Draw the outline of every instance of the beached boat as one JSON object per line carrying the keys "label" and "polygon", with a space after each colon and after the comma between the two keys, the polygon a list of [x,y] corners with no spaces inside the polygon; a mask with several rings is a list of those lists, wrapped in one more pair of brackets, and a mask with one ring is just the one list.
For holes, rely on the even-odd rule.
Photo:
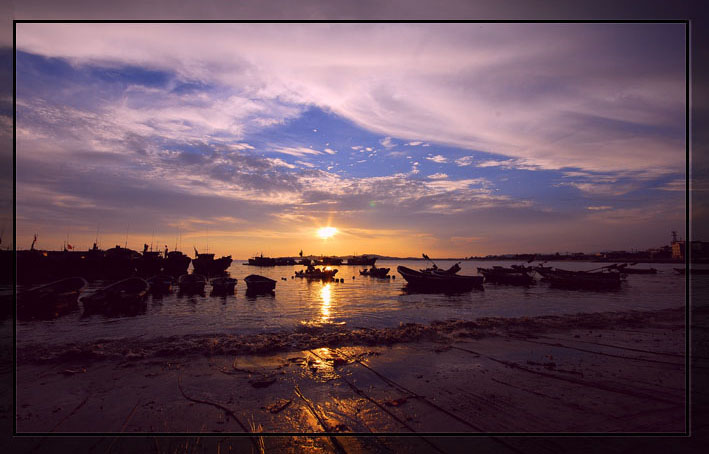
{"label": "beached boat", "polygon": [[180,276],[178,280],[178,284],[180,292],[186,294],[190,294],[203,293],[206,285],[207,281],[205,276],[200,274],[185,274]]}
{"label": "beached boat", "polygon": [[[690,274],[693,275],[709,275],[709,269],[700,269],[690,268]],[[687,271],[683,268],[673,268],[676,273],[684,275]]]}
{"label": "beached boat", "polygon": [[82,289],[87,285],[87,281],[81,277],[71,277],[35,287],[20,293],[17,296],[17,305],[18,317],[22,318],[29,317],[36,315],[59,315],[78,307],[77,299]]}
{"label": "beached boat", "polygon": [[337,269],[324,269],[317,268],[313,269],[308,269],[295,272],[295,277],[305,278],[310,279],[321,279],[325,280],[332,279],[338,271]]}
{"label": "beached boat", "polygon": [[156,275],[147,279],[147,281],[150,285],[150,291],[154,294],[165,294],[170,292],[172,288],[173,282],[172,276],[168,275]]}
{"label": "beached boat", "polygon": [[621,273],[628,274],[657,274],[657,269],[653,268],[639,268],[621,267],[623,268],[619,268]]}
{"label": "beached boat", "polygon": [[451,292],[472,290],[473,288],[482,287],[483,281],[483,276],[463,276],[455,274],[461,269],[457,264],[447,270],[441,270],[437,268],[422,271],[418,271],[402,266],[398,266],[397,270],[411,287],[441,291],[451,291]]}
{"label": "beached boat", "polygon": [[253,293],[264,292],[270,292],[274,291],[277,281],[263,276],[253,274],[243,278],[247,286],[247,292]]}
{"label": "beached boat", "polygon": [[491,268],[477,268],[478,273],[484,277],[485,282],[497,284],[517,285],[526,286],[533,285],[535,281],[534,277],[530,275],[525,266],[506,268],[498,266],[494,266]]}
{"label": "beached boat", "polygon": [[369,269],[359,270],[359,274],[364,276],[368,276],[380,278],[387,278],[390,268],[378,268],[373,266]]}
{"label": "beached boat", "polygon": [[235,287],[237,283],[237,279],[228,277],[219,277],[211,280],[212,289],[212,293],[220,295],[229,294],[233,294]]}
{"label": "beached boat", "polygon": [[224,274],[231,264],[232,260],[231,256],[225,256],[218,259],[214,259],[214,254],[210,253],[199,253],[195,250],[196,259],[191,260],[194,268],[194,273],[210,276]]}
{"label": "beached boat", "polygon": [[149,283],[143,279],[135,277],[124,279],[107,286],[99,289],[94,293],[81,298],[85,313],[99,312],[109,310],[119,310],[128,309],[137,305],[144,304],[145,297],[149,289]]}

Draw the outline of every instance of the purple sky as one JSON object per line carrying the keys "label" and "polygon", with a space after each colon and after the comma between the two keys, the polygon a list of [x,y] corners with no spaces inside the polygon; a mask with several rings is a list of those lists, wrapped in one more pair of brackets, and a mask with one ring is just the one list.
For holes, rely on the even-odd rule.
{"label": "purple sky", "polygon": [[[148,242],[173,244],[179,232],[185,249],[194,246],[244,256],[260,251],[276,255],[293,254],[302,247],[317,253],[373,252],[413,256],[422,248],[441,255],[653,247],[666,243],[670,230],[683,228],[685,48],[683,24],[18,24],[17,161],[18,244],[22,247],[37,231],[51,249],[66,240],[87,247],[99,228],[103,243],[117,242],[128,234],[132,247]],[[314,237],[314,230],[329,223],[341,231],[327,242]]]}
{"label": "purple sky", "polygon": [[[77,148],[79,152],[29,155],[22,168],[18,144],[18,211],[51,227],[18,223],[18,248],[31,241],[31,231],[40,231],[40,246],[55,248],[68,237],[86,247],[100,224],[102,245],[129,237],[129,246],[138,247],[145,241],[172,243],[179,227],[187,251],[191,243],[212,248],[223,238],[226,252],[244,256],[259,250],[284,254],[325,220],[346,228],[332,240],[304,244],[322,252],[351,252],[351,242],[373,246],[377,253],[394,244],[393,239],[437,251],[504,252],[511,250],[594,250],[621,247],[646,247],[667,242],[665,229],[684,229],[683,172],[662,156],[662,149],[676,145],[683,124],[661,98],[660,78],[672,74],[674,40],[665,33],[622,33],[603,37],[566,34],[557,42],[542,33],[497,38],[502,46],[521,38],[530,54],[518,59],[517,72],[507,72],[503,62],[485,78],[471,78],[463,59],[448,79],[435,72],[436,65],[408,67],[414,77],[396,78],[397,61],[389,62],[388,82],[401,96],[416,90],[422,101],[383,96],[389,88],[368,91],[369,99],[346,96],[377,81],[348,74],[345,81],[326,76],[308,61],[285,61],[292,74],[269,77],[259,86],[276,90],[263,98],[251,96],[252,117],[241,117],[242,135],[208,134],[212,124],[168,91],[170,83],[184,81],[192,75],[173,65],[185,55],[180,47],[151,44],[163,54],[144,65],[129,61],[140,56],[110,55],[114,62],[76,58],[77,49],[51,62],[70,63],[79,80],[26,77],[25,82],[82,91],[74,103],[32,89],[32,100],[45,99],[47,110],[24,109],[24,114],[34,113],[31,129],[57,134],[55,149]],[[701,125],[706,112],[701,81],[704,17],[691,3],[633,2],[590,3],[493,1],[348,2],[307,0],[299,3],[272,1],[178,3],[158,1],[100,5],[82,0],[57,3],[32,0],[0,7],[10,17],[21,19],[366,19],[631,19],[692,18],[693,72],[692,217],[696,239],[706,232],[707,205],[702,198],[709,170]],[[106,120],[111,100],[144,70],[154,97],[143,90],[125,90],[127,100],[162,101],[154,105],[156,114],[175,107],[176,122],[189,119],[195,143],[187,142],[190,135],[164,136],[134,133],[147,113],[144,106],[128,105],[133,120],[117,125],[113,120],[87,128],[88,122],[49,126],[39,113],[81,113],[86,118]],[[212,42],[201,48],[212,78],[204,78],[203,85],[189,86],[210,100],[232,101],[255,86],[242,85],[239,93],[218,77],[234,75],[233,62],[214,62],[225,43]],[[466,132],[454,108],[490,108],[491,103],[507,108],[505,122],[495,122],[478,110],[472,118],[481,128]],[[648,155],[621,157],[622,142],[648,145]],[[106,153],[105,147],[119,144],[153,159],[138,162],[130,154]],[[239,166],[219,166],[226,153],[220,143],[231,140]],[[25,168],[30,190],[31,203],[19,203],[20,177]],[[562,150],[564,130],[579,139],[566,157]],[[338,193],[326,193],[313,185],[336,177]],[[530,121],[531,106],[558,122]],[[272,104],[267,97],[284,89],[298,93],[293,99],[279,97]],[[189,224],[179,212],[192,211],[207,225]],[[147,123],[171,133],[168,119],[155,117]],[[547,45],[550,58],[540,65],[535,44]],[[98,129],[114,130],[115,138],[98,135],[90,142],[83,139]],[[267,71],[263,59],[284,57],[272,48],[254,66]],[[3,246],[11,241],[12,220],[5,217]],[[108,67],[119,68],[120,80],[111,80],[100,72]],[[202,174],[202,194],[184,183]],[[298,130],[319,123],[321,131],[308,138]],[[11,23],[0,37],[0,44],[12,45]],[[155,222],[150,216],[159,206],[170,221]],[[275,203],[288,190],[300,204]],[[389,121],[387,113],[410,107],[399,121]],[[600,153],[594,145],[597,137],[609,137]],[[230,195],[226,198],[213,187],[215,178]],[[567,70],[547,78],[566,58]],[[620,64],[630,55],[633,63],[619,73]],[[397,47],[374,46],[383,56]],[[161,148],[172,153],[173,159],[153,153]],[[27,59],[53,57],[27,51]],[[461,48],[459,39],[440,54]],[[337,47],[344,43],[329,35],[325,39]],[[584,144],[598,158],[581,155]],[[304,35],[292,45],[313,43]],[[1,60],[6,70],[11,67],[11,55]],[[511,110],[522,122],[511,126]],[[442,45],[449,37],[443,35],[432,41]],[[505,83],[520,90],[498,90]],[[3,166],[3,177],[9,192],[8,173]],[[101,33],[89,36],[88,41],[100,41]],[[311,146],[321,154],[301,153]],[[659,54],[654,66],[647,53]],[[272,222],[276,207],[283,218]],[[272,35],[262,44],[274,48]],[[8,200],[2,199],[2,211],[7,214]],[[126,206],[134,212],[126,224]],[[566,82],[581,73],[578,84]],[[374,149],[373,157],[357,155]],[[621,98],[604,97],[614,90]],[[3,144],[11,137],[4,127]],[[532,146],[545,153],[528,153]],[[217,220],[218,211],[231,211]],[[553,110],[564,103],[568,111]],[[554,60],[552,47],[561,51]]]}

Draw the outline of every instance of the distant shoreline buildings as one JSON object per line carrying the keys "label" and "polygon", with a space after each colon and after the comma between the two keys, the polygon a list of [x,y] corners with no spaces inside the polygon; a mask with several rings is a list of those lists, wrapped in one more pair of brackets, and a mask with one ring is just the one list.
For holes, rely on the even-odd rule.
{"label": "distant shoreline buildings", "polygon": [[[709,258],[709,242],[697,241],[690,241],[690,257],[693,259],[705,259]],[[672,232],[673,238],[671,245],[671,253],[672,259],[680,260],[684,260],[686,252],[686,243],[684,240],[678,239],[675,231]]]}
{"label": "distant shoreline buildings", "polygon": [[[565,260],[611,262],[684,262],[686,251],[686,241],[677,238],[677,233],[673,230],[671,244],[656,248],[652,248],[640,251],[627,251],[623,250],[605,251],[594,253],[572,252],[545,254],[541,253],[535,254],[509,254],[466,257],[470,260],[509,260],[561,261]],[[709,262],[709,242],[699,241],[691,241],[690,257],[693,262]]]}
{"label": "distant shoreline buildings", "polygon": [[[438,260],[505,260],[528,261],[585,261],[608,262],[664,262],[671,263],[684,261],[687,248],[686,241],[678,237],[674,230],[671,241],[669,245],[643,250],[610,250],[593,253],[575,252],[533,253],[520,253],[496,254],[480,256],[446,257],[433,257]],[[77,248],[65,245],[62,250],[57,251],[34,249],[36,238],[29,250],[19,250],[15,251],[20,254],[31,251],[44,256],[84,256],[88,253],[97,252],[95,244],[93,249],[88,251],[77,250]],[[691,262],[709,263],[709,242],[701,241],[690,241],[690,256]],[[420,257],[398,257],[375,254],[367,254],[366,256],[377,260],[424,260]],[[3,268],[9,267],[14,260],[14,249],[1,249],[0,254],[4,260],[0,260],[4,264]],[[331,257],[335,259],[350,259],[355,256]],[[310,255],[309,258],[315,260],[323,257]],[[281,258],[294,260],[298,257],[285,257]],[[150,247],[151,254],[159,254]],[[142,255],[126,248],[138,256]]]}

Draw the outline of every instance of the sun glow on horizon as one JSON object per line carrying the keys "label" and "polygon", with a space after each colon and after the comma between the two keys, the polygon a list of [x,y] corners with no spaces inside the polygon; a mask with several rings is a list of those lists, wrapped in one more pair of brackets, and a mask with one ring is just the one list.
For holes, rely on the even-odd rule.
{"label": "sun glow on horizon", "polygon": [[329,227],[323,227],[317,230],[317,234],[320,238],[325,239],[331,238],[331,237],[335,235],[338,231],[336,228],[327,226]]}

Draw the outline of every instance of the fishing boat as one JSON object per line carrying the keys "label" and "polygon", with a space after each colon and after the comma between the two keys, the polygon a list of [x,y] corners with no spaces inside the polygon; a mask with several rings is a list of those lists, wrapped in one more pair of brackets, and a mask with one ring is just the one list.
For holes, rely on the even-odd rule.
{"label": "fishing boat", "polygon": [[56,279],[52,272],[51,262],[48,257],[48,252],[35,249],[35,245],[37,241],[37,235],[35,234],[30,250],[17,250],[13,256],[11,253],[11,261],[14,261],[15,269],[15,275],[17,283],[36,283],[45,282],[51,279]]}
{"label": "fishing boat", "polygon": [[522,266],[507,268],[498,266],[494,266],[491,268],[477,268],[478,273],[484,277],[484,281],[488,283],[526,286],[533,285],[535,281],[534,277],[530,275],[526,268]]}
{"label": "fishing boat", "polygon": [[347,265],[366,266],[374,266],[377,259],[376,257],[365,255],[359,256],[354,256],[347,259],[346,263]]}
{"label": "fishing boat", "polygon": [[423,273],[432,273],[443,276],[450,275],[454,275],[458,273],[461,269],[458,262],[447,269],[442,269],[438,267],[434,262],[431,267],[418,270]]}
{"label": "fishing boat", "polygon": [[34,316],[42,316],[46,315],[57,316],[78,307],[77,299],[82,289],[87,285],[87,281],[81,277],[70,277],[35,287],[20,293],[17,296],[17,307],[18,317],[23,318]]}
{"label": "fishing boat", "polygon": [[148,250],[148,245],[145,243],[142,254],[134,259],[134,266],[139,276],[152,276],[158,274],[162,270],[164,258],[159,251]]}
{"label": "fishing boat", "polygon": [[305,278],[310,279],[317,279],[328,280],[333,278],[337,273],[339,269],[332,269],[308,268],[308,269],[295,272],[295,277]]}
{"label": "fishing boat", "polygon": [[331,266],[338,266],[342,265],[343,261],[341,258],[332,256],[324,256],[317,260],[315,261],[314,265]]}
{"label": "fishing boat", "polygon": [[200,274],[184,274],[179,277],[178,282],[179,289],[181,293],[186,294],[198,294],[204,293],[204,289],[206,285],[207,281],[205,276]]}
{"label": "fishing boat", "polygon": [[460,268],[457,264],[447,270],[441,270],[437,268],[418,271],[402,266],[398,266],[397,270],[407,282],[408,286],[415,288],[437,291],[448,291],[452,292],[463,291],[467,291],[477,287],[482,287],[483,281],[483,276],[462,276],[457,274]]}
{"label": "fishing boat", "polygon": [[269,257],[264,257],[262,253],[260,256],[256,256],[248,259],[248,265],[253,266],[262,266],[267,267],[276,266],[276,259]]}
{"label": "fishing boat", "polygon": [[104,311],[129,309],[136,306],[144,303],[145,297],[149,289],[149,283],[143,279],[136,277],[124,279],[107,286],[99,289],[94,293],[81,298],[85,313],[101,312]]}
{"label": "fishing boat", "polygon": [[247,286],[247,292],[251,293],[270,292],[274,291],[277,281],[260,275],[252,274],[244,278]]}
{"label": "fishing boat", "polygon": [[359,270],[359,274],[364,276],[368,276],[380,278],[387,278],[390,268],[378,268],[373,266],[369,269]]}
{"label": "fishing boat", "polygon": [[155,294],[165,294],[170,292],[172,288],[173,282],[172,276],[162,274],[153,276],[147,279],[147,281],[150,285],[150,291]]}
{"label": "fishing boat", "polygon": [[228,277],[219,277],[211,280],[212,288],[212,293],[218,295],[233,294],[235,287],[237,283],[237,279]]}
{"label": "fishing boat", "polygon": [[167,252],[163,262],[163,272],[173,276],[179,276],[187,273],[188,268],[191,261],[190,257],[180,251],[175,250]]}
{"label": "fishing boat", "polygon": [[196,258],[192,260],[192,262],[194,269],[194,273],[200,274],[208,276],[223,274],[228,269],[232,262],[231,256],[224,256],[218,259],[214,259],[215,255],[211,253],[198,253],[195,248],[195,254]]}
{"label": "fishing boat", "polygon": [[604,269],[597,271],[570,271],[561,269],[557,269],[542,272],[543,276],[550,282],[551,286],[559,288],[599,290],[614,290],[620,288],[622,280],[622,274],[616,269],[607,269],[610,267],[604,267]]}
{"label": "fishing boat", "polygon": [[125,278],[134,274],[135,270],[136,261],[140,256],[139,252],[117,245],[116,246],[105,251],[105,257],[103,271],[103,276],[108,279],[118,279]]}

